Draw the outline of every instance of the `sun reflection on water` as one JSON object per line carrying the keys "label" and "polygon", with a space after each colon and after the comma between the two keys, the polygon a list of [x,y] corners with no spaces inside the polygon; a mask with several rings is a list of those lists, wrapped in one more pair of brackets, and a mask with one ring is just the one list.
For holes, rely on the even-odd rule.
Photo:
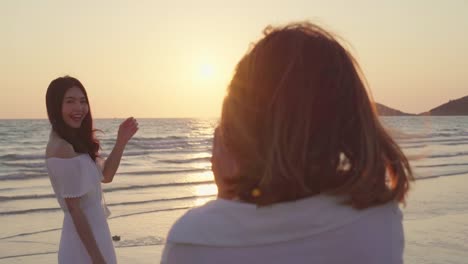
{"label": "sun reflection on water", "polygon": [[199,196],[201,196],[199,198],[195,199],[194,204],[194,206],[199,206],[203,205],[208,202],[215,199],[218,192],[216,186],[213,182],[212,184],[206,184],[194,186],[193,187],[192,186],[194,195]]}

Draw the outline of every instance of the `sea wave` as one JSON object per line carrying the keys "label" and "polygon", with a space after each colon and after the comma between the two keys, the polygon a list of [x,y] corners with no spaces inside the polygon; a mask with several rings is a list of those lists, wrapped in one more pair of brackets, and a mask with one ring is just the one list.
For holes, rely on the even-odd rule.
{"label": "sea wave", "polygon": [[424,180],[438,178],[443,177],[456,176],[460,175],[464,175],[468,174],[468,168],[467,170],[461,171],[450,172],[437,174],[422,176],[418,176],[417,175],[416,180]]}
{"label": "sea wave", "polygon": [[[215,195],[196,195],[192,196],[180,197],[168,198],[156,199],[136,201],[128,202],[108,203],[107,206],[111,208],[115,206],[139,205],[140,204],[154,203],[174,201],[187,200],[192,200],[202,198],[206,198],[215,197]],[[17,215],[21,214],[44,213],[56,212],[62,209],[59,207],[49,207],[45,208],[36,208],[21,210],[13,210],[0,212],[0,216]],[[120,215],[116,217],[121,217]],[[171,210],[170,208],[167,210]]]}
{"label": "sea wave", "polygon": [[140,149],[161,149],[182,148],[190,148],[196,146],[204,145],[211,146],[212,142],[212,138],[208,138],[204,137],[203,138],[193,137],[188,137],[171,136],[162,138],[161,137],[153,138],[138,138],[129,142],[129,146],[133,148],[134,147]]}
{"label": "sea wave", "polygon": [[158,245],[163,245],[165,240],[161,237],[153,236],[147,236],[145,237],[141,237],[133,239],[127,239],[121,238],[123,239],[119,241],[115,241],[114,244],[116,248],[135,247],[147,246]]}
{"label": "sea wave", "polygon": [[446,164],[439,164],[423,165],[419,165],[413,166],[416,168],[429,168],[446,167],[463,166],[468,166],[468,163],[448,163]]}
{"label": "sea wave", "polygon": [[211,158],[212,157],[203,157],[199,158],[183,159],[165,160],[160,160],[158,161],[164,163],[179,164],[194,163],[205,162],[209,162]]}
{"label": "sea wave", "polygon": [[170,198],[155,199],[147,200],[137,201],[125,202],[113,203],[109,203],[106,205],[110,207],[115,206],[116,206],[137,205],[150,203],[165,202],[172,201],[189,200],[193,199],[206,198],[215,197],[215,195],[195,195],[193,196],[180,197]]}
{"label": "sea wave", "polygon": [[146,137],[136,136],[132,138],[132,141],[139,142],[144,141],[142,142],[153,141],[172,140],[188,139],[191,137],[183,136],[175,136],[157,137]]}
{"label": "sea wave", "polygon": [[[106,188],[105,193],[121,191],[139,189],[157,188],[166,187],[186,186],[190,186],[206,184],[212,184],[214,181],[193,181],[189,182],[185,182],[163,183],[157,184],[135,185],[115,187]],[[55,198],[55,194],[34,194],[30,195],[26,195],[6,196],[0,196],[0,202],[20,200],[39,199],[46,199]],[[176,198],[167,198],[170,200]],[[162,201],[166,199],[160,199]],[[197,196],[192,196],[195,197]],[[153,200],[156,201],[158,200]]]}
{"label": "sea wave", "polygon": [[447,143],[446,143],[440,145],[454,146],[463,145],[467,145],[468,143],[468,141],[457,141],[459,142]]}
{"label": "sea wave", "polygon": [[47,173],[41,172],[43,173],[34,173],[30,174],[26,173],[17,173],[0,175],[0,183],[1,181],[14,180],[24,180],[33,179],[44,178],[48,177]]}
{"label": "sea wave", "polygon": [[16,162],[11,162],[6,161],[8,162],[3,162],[3,165],[5,165],[9,167],[22,168],[45,168],[45,164],[44,162],[34,163],[26,163],[20,162],[22,163]]}
{"label": "sea wave", "polygon": [[154,170],[136,171],[122,172],[118,174],[125,175],[151,175],[170,174],[186,173],[203,172],[208,171],[211,169],[207,168],[193,168],[195,169],[191,169],[171,170]]}
{"label": "sea wave", "polygon": [[412,133],[396,132],[391,135],[397,140],[413,140],[418,139],[422,140],[427,139],[440,139],[458,137],[467,137],[468,135],[468,131],[466,131],[457,129],[455,130],[451,130],[455,132],[444,132],[449,130],[439,130],[439,132],[429,133],[420,133],[414,132]]}
{"label": "sea wave", "polygon": [[203,152],[211,152],[211,146],[203,146],[203,147],[181,148],[169,148],[165,149],[159,148],[148,148],[145,150],[131,150],[125,151],[124,156],[148,156],[154,154],[193,154]]}
{"label": "sea wave", "polygon": [[4,155],[1,155],[0,157],[0,161],[9,161],[26,160],[32,160],[45,159],[45,155],[43,154],[8,154]]}
{"label": "sea wave", "polygon": [[[23,169],[22,172],[14,173],[0,174],[0,182],[5,181],[15,181],[35,179],[45,178],[49,177],[45,168],[40,170],[37,169],[28,171],[27,169]],[[210,167],[208,166],[205,168],[191,168],[185,169],[163,170],[152,170],[138,171],[118,172],[117,175],[137,175],[142,176],[149,175],[147,176],[156,175],[169,174],[192,173],[203,172],[210,171]]]}
{"label": "sea wave", "polygon": [[400,144],[400,148],[401,147],[404,149],[411,149],[420,148],[424,148],[428,146],[429,145],[424,144],[414,145],[404,145]]}
{"label": "sea wave", "polygon": [[401,140],[397,142],[400,144],[420,144],[424,143],[428,144],[445,144],[456,143],[460,143],[460,142],[465,144],[468,143],[468,138],[464,137],[460,138],[440,139],[419,139]]}
{"label": "sea wave", "polygon": [[453,153],[447,153],[439,154],[429,155],[425,158],[431,159],[442,158],[450,158],[455,157],[468,156],[468,152],[455,152]]}

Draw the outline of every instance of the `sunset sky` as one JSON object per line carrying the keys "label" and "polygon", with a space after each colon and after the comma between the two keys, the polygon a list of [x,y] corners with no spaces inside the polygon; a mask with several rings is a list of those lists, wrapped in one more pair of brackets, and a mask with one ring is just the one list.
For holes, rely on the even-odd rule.
{"label": "sunset sky", "polygon": [[200,1],[97,1],[1,0],[0,5],[0,87],[1,91],[0,118],[46,118],[45,93],[49,82],[58,76],[71,75],[81,80],[88,92],[94,117],[107,118],[133,116],[142,118],[151,117],[219,117],[222,99],[236,63],[248,49],[249,44],[258,40],[264,27],[270,24],[279,25],[292,21],[309,20],[335,32],[346,40],[365,73],[375,100],[389,106],[406,112],[419,113],[453,99],[468,95],[468,0],[431,1],[415,0],[370,1],[358,0],[340,0],[266,1],[248,0],[224,1],[220,0]]}

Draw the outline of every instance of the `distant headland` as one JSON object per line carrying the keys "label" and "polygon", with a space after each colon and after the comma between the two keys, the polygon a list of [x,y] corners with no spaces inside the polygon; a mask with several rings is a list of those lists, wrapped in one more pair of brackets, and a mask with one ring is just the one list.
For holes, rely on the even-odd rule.
{"label": "distant headland", "polygon": [[466,96],[461,98],[453,100],[441,105],[431,109],[431,110],[418,114],[406,113],[381,104],[376,102],[377,113],[378,112],[380,116],[415,116],[419,115],[438,116],[468,116],[468,96]]}
{"label": "distant headland", "polygon": [[410,116],[415,114],[413,114],[405,113],[401,111],[397,110],[381,104],[379,103],[375,103],[377,110],[380,116]]}

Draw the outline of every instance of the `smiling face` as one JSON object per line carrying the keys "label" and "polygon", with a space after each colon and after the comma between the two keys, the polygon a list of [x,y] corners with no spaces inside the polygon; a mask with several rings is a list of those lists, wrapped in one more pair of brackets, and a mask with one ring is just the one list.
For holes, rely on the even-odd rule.
{"label": "smiling face", "polygon": [[88,103],[85,95],[80,88],[76,87],[71,87],[73,88],[68,89],[65,94],[63,99],[62,106],[62,117],[65,124],[72,128],[80,128],[83,120],[88,113],[89,109]]}

